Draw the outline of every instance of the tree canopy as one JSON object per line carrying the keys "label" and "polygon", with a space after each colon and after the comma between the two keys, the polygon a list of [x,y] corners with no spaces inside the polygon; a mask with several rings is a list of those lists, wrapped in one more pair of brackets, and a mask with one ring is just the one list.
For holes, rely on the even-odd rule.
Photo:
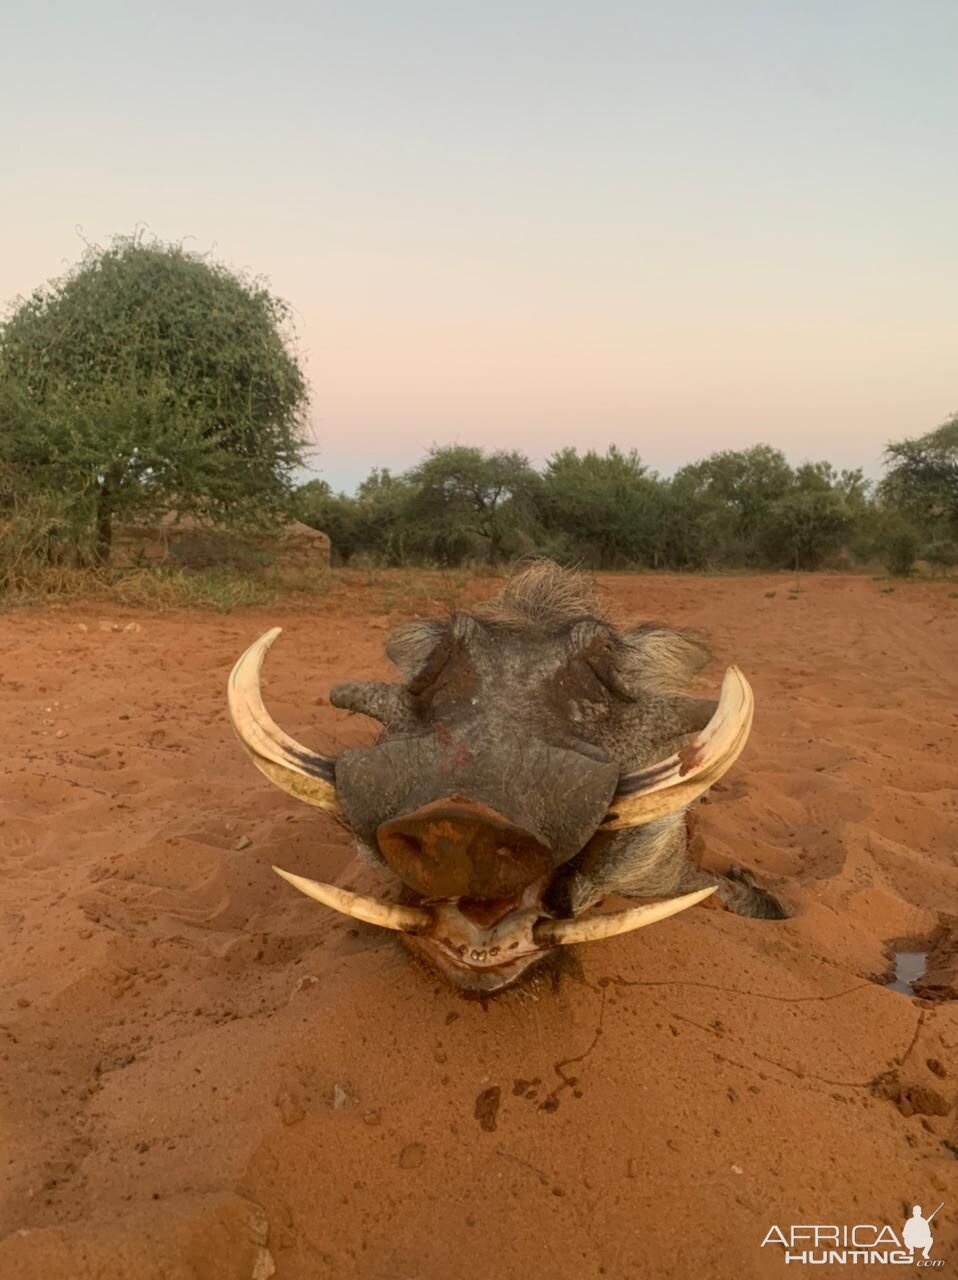
{"label": "tree canopy", "polygon": [[418,528],[421,546],[431,547],[435,558],[444,561],[463,557],[470,545],[483,547],[488,564],[497,564],[507,551],[511,536],[525,523],[533,520],[540,479],[525,456],[517,452],[496,451],[488,453],[477,447],[457,446],[431,448],[427,457],[406,476],[412,489],[407,516]]}
{"label": "tree canopy", "polygon": [[581,547],[587,558],[601,568],[644,560],[655,535],[655,527],[660,511],[658,478],[649,472],[635,451],[624,453],[612,445],[603,455],[591,450],[581,456],[574,447],[561,450],[548,459],[543,476],[542,508],[545,527],[561,534],[566,547]]}
{"label": "tree canopy", "polygon": [[[779,450],[761,444],[742,451],[721,450],[664,478],[648,468],[636,451],[559,449],[537,472],[523,455],[456,446],[432,449],[423,461],[398,477],[376,468],[353,496],[332,493],[323,481],[313,481],[299,489],[299,518],[328,532],[341,562],[361,555],[383,564],[426,563],[452,565],[532,553],[594,568],[640,567],[678,570],[745,567],[813,570],[837,556],[866,563],[881,561],[904,573],[919,555],[944,567],[958,562],[958,546],[907,515],[892,499],[888,481],[876,490],[860,469],[839,470],[827,461],[809,461],[793,467]],[[936,483],[949,474],[946,465],[935,471]],[[933,510],[941,509],[942,481]]]}
{"label": "tree canopy", "polygon": [[289,308],[262,284],[180,247],[124,236],[103,249],[91,247],[76,268],[20,300],[0,329],[0,466],[11,468],[21,492],[54,494],[80,533],[87,533],[101,559],[108,554],[113,520],[154,515],[161,510],[186,511],[224,523],[271,523],[289,506],[293,470],[302,458],[306,383],[288,337]]}
{"label": "tree canopy", "polygon": [[958,537],[958,413],[938,428],[918,438],[890,444],[886,450],[888,472],[882,485],[885,497],[927,527],[936,528],[952,537]]}

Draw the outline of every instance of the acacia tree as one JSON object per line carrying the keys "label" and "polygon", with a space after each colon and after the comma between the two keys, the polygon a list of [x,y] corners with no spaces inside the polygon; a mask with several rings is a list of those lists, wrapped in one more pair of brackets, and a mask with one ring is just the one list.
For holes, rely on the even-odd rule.
{"label": "acacia tree", "polygon": [[766,526],[772,504],[784,497],[793,484],[793,473],[784,455],[779,450],[767,445],[758,445],[742,451],[722,451],[680,469],[675,478],[675,488],[700,507],[708,527],[712,547],[723,548],[725,557],[736,563],[758,560],[761,533]]}
{"label": "acacia tree", "polygon": [[887,472],[881,486],[881,493],[886,502],[901,509],[929,529],[938,529],[958,538],[958,413],[937,429],[919,438],[890,444],[885,451]]}
{"label": "acacia tree", "polygon": [[448,559],[463,559],[465,541],[477,538],[484,544],[488,563],[494,566],[502,559],[509,536],[531,521],[540,479],[525,456],[517,452],[498,451],[489,453],[473,446],[432,447],[424,461],[406,473],[404,480],[414,491],[406,514]]}
{"label": "acacia tree", "polygon": [[302,458],[306,383],[286,335],[290,309],[264,286],[202,256],[136,236],[116,238],[107,249],[90,248],[76,268],[19,301],[0,330],[0,463],[11,466],[24,489],[44,489],[68,499],[77,528],[93,533],[98,558],[107,560],[114,519],[152,516],[162,510],[194,513],[224,523],[269,525],[288,509],[292,471]]}
{"label": "acacia tree", "polygon": [[665,489],[658,477],[648,471],[635,450],[625,453],[613,445],[602,455],[591,449],[581,456],[575,448],[563,448],[548,460],[544,476],[542,507],[547,528],[562,533],[572,554],[596,562],[598,568],[609,568],[618,563],[657,564]]}

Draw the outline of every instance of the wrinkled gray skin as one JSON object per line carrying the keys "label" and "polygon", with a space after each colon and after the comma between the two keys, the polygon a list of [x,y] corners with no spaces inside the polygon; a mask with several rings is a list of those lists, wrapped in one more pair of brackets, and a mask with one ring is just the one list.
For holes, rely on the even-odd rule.
{"label": "wrinkled gray skin", "polygon": [[638,899],[677,895],[713,885],[725,906],[741,915],[778,919],[786,914],[778,900],[735,869],[727,877],[711,875],[689,862],[684,812],[637,828],[597,834],[620,774],[668,757],[709,721],[716,703],[688,696],[689,680],[710,660],[707,650],[690,636],[653,623],[620,632],[601,619],[585,582],[548,563],[539,563],[512,579],[493,601],[446,621],[409,624],[393,635],[386,651],[402,675],[402,684],[367,682],[338,684],[331,692],[332,705],[369,715],[385,727],[378,744],[339,755],[335,776],[341,803],[365,857],[383,863],[375,834],[380,823],[454,793],[489,805],[549,846],[553,865],[543,895],[544,909],[559,917],[578,915],[611,894]]}

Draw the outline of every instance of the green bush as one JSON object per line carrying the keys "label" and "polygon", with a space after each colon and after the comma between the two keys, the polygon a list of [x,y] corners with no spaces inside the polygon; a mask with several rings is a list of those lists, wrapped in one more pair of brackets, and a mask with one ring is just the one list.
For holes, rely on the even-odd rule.
{"label": "green bush", "polygon": [[799,490],[789,493],[770,504],[762,540],[771,561],[780,565],[784,563],[796,570],[813,570],[819,568],[826,557],[836,552],[852,524],[852,518],[841,495],[830,489],[816,490]]}
{"label": "green bush", "polygon": [[919,534],[909,525],[902,522],[894,521],[887,528],[882,540],[882,559],[887,570],[897,576],[909,576],[913,571],[920,545]]}
{"label": "green bush", "polygon": [[8,497],[0,503],[0,592],[18,590],[47,568],[60,565],[92,562],[94,555],[93,539],[88,524],[78,522],[74,505],[63,495],[43,491]]}
{"label": "green bush", "polygon": [[958,567],[958,542],[948,539],[939,539],[928,544],[921,550],[921,557],[936,568],[945,569]]}
{"label": "green bush", "polygon": [[102,563],[108,560],[114,520],[151,519],[166,509],[187,512],[233,526],[274,524],[288,510],[292,472],[302,459],[306,383],[285,333],[290,310],[261,284],[181,248],[132,238],[117,238],[107,249],[91,248],[77,268],[18,302],[0,330],[0,465],[15,477],[17,496],[55,492],[70,503],[72,528],[85,525]]}

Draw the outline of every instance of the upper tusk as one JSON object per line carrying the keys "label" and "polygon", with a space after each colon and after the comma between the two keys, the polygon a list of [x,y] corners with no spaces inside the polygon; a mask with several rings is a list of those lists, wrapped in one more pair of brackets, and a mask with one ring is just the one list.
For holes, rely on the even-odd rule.
{"label": "upper tusk", "polygon": [[691,907],[715,893],[716,885],[678,897],[613,913],[595,915],[589,917],[539,922],[534,931],[535,941],[546,945],[560,946],[609,938],[656,923]]}
{"label": "upper tusk", "polygon": [[296,875],[274,866],[273,871],[305,895],[338,912],[369,924],[407,933],[419,933],[433,925],[433,913],[421,908],[386,903],[374,898],[359,895],[332,885]]}
{"label": "upper tusk", "polygon": [[277,726],[265,708],[260,689],[260,673],[266,653],[282,630],[277,627],[265,633],[248,648],[235,664],[228,681],[228,702],[230,718],[239,739],[258,769],[277,786],[307,803],[323,808],[342,821],[335,785],[335,762],[331,758],[303,747]]}
{"label": "upper tusk", "polygon": [[739,757],[748,739],[754,713],[754,696],[750,685],[738,667],[732,665],[725,673],[720,697],[715,713],[709,723],[688,745],[672,756],[651,766],[623,775],[601,830],[613,830],[645,824],[683,809],[720,779]]}

